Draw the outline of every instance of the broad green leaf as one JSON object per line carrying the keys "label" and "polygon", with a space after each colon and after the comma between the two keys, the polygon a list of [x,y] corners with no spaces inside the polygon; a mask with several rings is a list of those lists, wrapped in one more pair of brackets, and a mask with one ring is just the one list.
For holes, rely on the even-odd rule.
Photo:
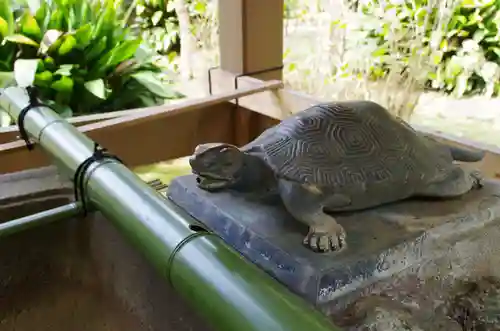
{"label": "broad green leaf", "polygon": [[62,56],[69,54],[75,47],[77,44],[77,40],[71,35],[66,35],[64,38],[64,39],[58,50],[58,54]]}
{"label": "broad green leaf", "polygon": [[13,84],[14,82],[15,84],[15,77],[14,72],[0,72],[0,88],[4,88]]}
{"label": "broad green leaf", "polygon": [[72,91],[73,87],[74,84],[72,79],[66,76],[61,76],[59,80],[56,81],[51,84],[51,88],[59,92],[62,92],[67,93]]}
{"label": "broad green leaf", "polygon": [[109,52],[105,55],[98,61],[97,66],[99,68],[99,72],[105,72],[109,68],[115,66],[128,59],[132,58],[140,45],[142,41],[139,39],[134,40],[129,40],[125,41],[120,45]]}
{"label": "broad green leaf", "polygon": [[138,99],[140,99],[143,107],[151,107],[157,105],[156,99],[153,94],[149,93],[147,94],[140,94],[138,95]]}
{"label": "broad green leaf", "polygon": [[1,44],[0,42],[0,71],[13,71],[13,64],[15,60],[15,56],[18,51],[18,49],[17,44],[11,43],[7,43]]}
{"label": "broad green leaf", "polygon": [[75,10],[76,20],[78,24],[82,25],[86,23],[88,23],[88,14],[90,7],[89,5],[89,1],[80,1],[78,6],[78,2],[75,6]]}
{"label": "broad green leaf", "polygon": [[20,19],[21,29],[21,33],[28,37],[29,37],[39,42],[42,38],[42,33],[40,28],[35,18],[28,12],[30,11],[26,11]]}
{"label": "broad green leaf", "polygon": [[30,45],[35,47],[39,47],[39,44],[35,41],[23,35],[17,34],[13,34],[15,35],[10,35],[4,38],[4,40],[8,41],[13,43],[20,44]]}
{"label": "broad green leaf", "polygon": [[194,7],[194,9],[197,13],[202,14],[206,13],[206,5],[205,3],[201,1],[197,1]]}
{"label": "broad green leaf", "polygon": [[136,13],[137,16],[141,16],[146,9],[145,5],[139,4],[135,7]]}
{"label": "broad green leaf", "polygon": [[50,51],[55,51],[53,50],[57,49],[61,42],[60,38],[63,34],[64,33],[58,30],[56,30],[52,29],[47,31],[44,35],[42,40],[41,43],[39,51],[42,54],[46,54]]}
{"label": "broad green leaf", "polygon": [[35,75],[35,79],[34,81],[36,86],[45,87],[49,87],[51,84],[53,80],[53,74],[49,71],[45,71],[38,73]]}
{"label": "broad green leaf", "polygon": [[37,69],[37,73],[42,72],[46,70],[45,64],[43,60],[39,60],[38,62]]}
{"label": "broad green leaf", "polygon": [[500,48],[498,47],[494,47],[491,49],[500,59]]}
{"label": "broad green leaf", "polygon": [[74,65],[70,64],[66,64],[60,66],[57,71],[54,72],[54,75],[69,76],[71,76],[71,73],[74,67]]}
{"label": "broad green leaf", "polygon": [[57,3],[58,7],[67,7],[70,3],[71,5],[71,1],[67,0],[51,0]]}
{"label": "broad green leaf", "polygon": [[31,13],[35,13],[43,6],[41,5],[47,1],[45,0],[28,0],[25,2],[27,2],[29,9]]}
{"label": "broad green leaf", "polygon": [[[122,27],[120,6],[122,0],[53,0],[49,1],[27,0],[21,1],[33,1],[32,13],[15,11],[21,16],[13,25],[8,23],[14,11],[5,1],[0,0],[0,59],[0,84],[2,71],[12,71],[11,75],[23,85],[35,84],[40,87],[46,102],[54,102],[60,107],[73,107],[77,113],[90,111],[95,107],[104,111],[115,109],[122,106],[135,106],[145,102],[156,105],[166,98],[175,98],[179,96],[155,74],[161,70],[151,63],[151,55],[147,54],[135,56],[141,41],[132,30],[138,26]],[[149,16],[144,16],[144,22],[151,24],[152,15],[156,12],[154,20],[158,25],[166,18],[164,9],[169,1],[157,0],[158,7],[153,8]],[[162,27],[163,31],[159,44],[163,45],[163,39],[178,38],[178,23],[168,19],[168,26]],[[30,70],[21,60],[15,61],[20,55],[31,61],[37,61],[38,65],[33,64]],[[111,73],[113,91],[106,87],[106,76]],[[26,47],[19,48],[19,44],[38,47],[38,54]],[[100,107],[103,100],[112,97],[104,108]],[[74,91],[82,92],[81,87],[88,91],[77,95]],[[7,35],[8,39],[2,43],[2,35]],[[41,60],[29,59],[39,55]],[[195,2],[189,6],[197,6],[199,2]],[[28,8],[24,3],[20,8]],[[20,75],[23,71],[30,74]],[[71,54],[76,56],[58,56]],[[94,34],[99,38],[93,39]]]}
{"label": "broad green leaf", "polygon": [[160,11],[155,12],[151,18],[152,24],[155,26],[159,23],[163,16],[163,11],[160,10]]}
{"label": "broad green leaf", "polygon": [[443,52],[439,51],[437,51],[433,53],[431,59],[432,57],[432,64],[437,65],[439,65],[441,63],[443,55]]}
{"label": "broad green leaf", "polygon": [[108,1],[107,1],[105,5],[105,9],[102,12],[98,19],[97,23],[93,32],[93,39],[100,38],[101,38],[108,35],[107,34],[108,26],[114,24],[113,19],[114,21],[114,10],[112,2]]}
{"label": "broad green leaf", "polygon": [[467,84],[470,77],[468,74],[464,73],[459,75],[456,80],[454,92],[457,97],[461,97],[466,93],[468,84]]}
{"label": "broad green leaf", "polygon": [[141,62],[145,62],[150,59],[154,51],[145,43],[142,43],[137,49],[134,55],[134,58]]}
{"label": "broad green leaf", "polygon": [[383,55],[388,54],[389,50],[385,48],[380,48],[376,49],[376,50],[372,52],[371,56],[375,57],[379,57]]}
{"label": "broad green leaf", "polygon": [[168,1],[167,3],[166,10],[169,12],[173,12],[175,10],[175,6],[174,1]]}
{"label": "broad green leaf", "polygon": [[180,97],[181,95],[173,90],[171,86],[165,84],[153,73],[149,71],[143,71],[132,74],[131,77],[133,78],[150,91],[155,94],[163,98],[174,99]]}
{"label": "broad green leaf", "polygon": [[91,41],[92,35],[92,28],[91,24],[86,24],[79,28],[74,34],[75,37],[78,43],[78,47],[80,48],[84,48],[88,46]]}
{"label": "broad green leaf", "polygon": [[469,0],[462,0],[461,5],[465,8],[475,8],[487,6],[491,1],[487,1]]}
{"label": "broad green leaf", "polygon": [[44,67],[49,70],[54,70],[56,66],[53,58],[49,56],[46,56],[43,61],[44,63]]}
{"label": "broad green leaf", "polygon": [[125,40],[122,44],[115,48],[110,60],[105,64],[112,66],[118,65],[120,63],[128,59],[133,58],[137,50],[143,41],[139,38],[134,40]]}
{"label": "broad green leaf", "polygon": [[48,26],[50,19],[50,15],[48,15],[49,11],[48,5],[46,1],[42,1],[40,8],[36,11],[35,15],[35,19],[36,19],[38,24],[44,31],[47,26]]}
{"label": "broad green leaf", "polygon": [[448,50],[449,44],[447,39],[443,39],[440,44],[439,47],[439,49],[446,52]]}
{"label": "broad green leaf", "polygon": [[479,42],[481,42],[485,36],[487,32],[487,31],[480,29],[479,29],[475,31],[472,37],[474,41]]}
{"label": "broad green leaf", "polygon": [[97,58],[105,51],[106,47],[107,38],[105,37],[103,38],[98,40],[98,41],[94,40],[94,41],[85,52],[85,57],[88,63],[89,62],[94,60]]}
{"label": "broad green leaf", "polygon": [[[91,12],[94,13],[102,13],[102,1],[94,1],[90,4],[92,4],[91,8],[92,6]],[[94,16],[93,22],[96,23],[98,19],[99,16],[95,17]]]}
{"label": "broad green leaf", "polygon": [[53,100],[45,100],[44,104],[45,103],[55,110],[60,116],[65,118],[70,117],[71,117],[73,113],[70,107],[69,106],[62,103],[59,104],[57,103]]}
{"label": "broad green leaf", "polygon": [[116,67],[113,74],[117,76],[121,76],[126,75],[126,74],[136,70],[138,68],[136,59],[130,59],[125,61],[124,61],[117,66]]}
{"label": "broad green leaf", "polygon": [[[73,75],[83,76],[81,77],[86,77],[88,74],[88,70],[86,69],[76,69],[76,73]],[[81,82],[84,83],[84,81]],[[76,80],[76,77],[75,78]]]}
{"label": "broad green leaf", "polygon": [[55,9],[52,13],[50,17],[50,20],[48,25],[48,29],[59,30],[64,30],[64,16],[63,11],[59,9]]}
{"label": "broad green leaf", "polygon": [[17,85],[21,87],[25,87],[32,86],[34,82],[36,72],[38,67],[38,63],[39,59],[17,59],[14,64],[14,72],[15,78]]}
{"label": "broad green leaf", "polygon": [[9,33],[9,29],[8,24],[1,16],[0,18],[0,37],[4,37],[8,35]]}
{"label": "broad green leaf", "polygon": [[7,23],[8,29],[8,33],[11,34],[14,32],[14,19],[13,8],[11,8],[11,1],[5,0],[0,0],[0,17]]}
{"label": "broad green leaf", "polygon": [[13,121],[9,114],[6,112],[2,110],[0,110],[0,127],[5,127],[10,126],[13,122]]}
{"label": "broad green leaf", "polygon": [[60,116],[64,118],[69,118],[73,116],[73,112],[71,108],[69,106],[65,105],[66,106],[59,106],[57,109]]}
{"label": "broad green leaf", "polygon": [[87,90],[98,98],[102,99],[106,99],[106,88],[103,80],[101,79],[95,79],[97,80],[90,81],[85,83],[84,85]]}
{"label": "broad green leaf", "polygon": [[65,12],[64,10],[64,15],[66,24],[65,29],[66,27],[66,31],[70,32],[74,30],[75,22],[76,19],[75,14],[72,7],[70,8],[66,8]]}

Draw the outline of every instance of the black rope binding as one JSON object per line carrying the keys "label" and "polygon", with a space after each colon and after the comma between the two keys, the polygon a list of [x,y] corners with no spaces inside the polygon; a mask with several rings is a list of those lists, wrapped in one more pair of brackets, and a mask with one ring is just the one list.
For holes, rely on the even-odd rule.
{"label": "black rope binding", "polygon": [[34,108],[41,107],[46,107],[54,110],[53,108],[47,105],[40,102],[38,98],[38,94],[35,87],[28,87],[26,88],[29,98],[29,104],[24,108],[20,112],[18,116],[17,123],[21,139],[25,141],[27,149],[31,151],[34,149],[34,144],[30,140],[28,134],[25,129],[24,122],[26,116],[29,111]]}
{"label": "black rope binding", "polygon": [[87,200],[85,192],[85,177],[88,170],[93,163],[101,161],[107,159],[112,159],[119,162],[123,164],[122,160],[115,156],[107,152],[106,148],[103,148],[96,143],[94,143],[94,150],[93,154],[81,163],[77,168],[75,172],[73,180],[75,201],[82,203],[83,216],[86,216],[88,212],[87,205]]}

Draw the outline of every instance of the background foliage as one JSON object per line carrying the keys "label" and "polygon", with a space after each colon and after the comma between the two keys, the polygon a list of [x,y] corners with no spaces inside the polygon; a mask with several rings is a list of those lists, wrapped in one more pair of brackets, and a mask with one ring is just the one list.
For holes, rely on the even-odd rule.
{"label": "background foliage", "polygon": [[179,98],[179,94],[174,92],[171,87],[160,80],[159,74],[162,70],[153,64],[149,52],[141,47],[142,40],[133,35],[128,27],[124,26],[122,5],[121,1],[105,0],[55,0],[50,2],[29,0],[29,2],[16,2],[17,10],[14,10],[14,4],[7,1],[0,1],[0,74],[4,85],[12,78],[20,85],[26,86],[32,84],[38,87],[42,98],[53,105],[60,113],[66,116],[125,109],[162,104],[165,99]]}
{"label": "background foliage", "polygon": [[[165,0],[136,0],[131,2],[129,23],[134,30],[138,32],[151,48],[162,55],[180,54],[179,23],[177,15],[174,9],[173,1]],[[197,38],[200,41],[204,39],[204,31],[203,27],[205,22],[209,17],[207,10],[208,0],[186,0],[185,4],[191,20],[191,31]]]}
{"label": "background foliage", "polygon": [[[434,66],[428,73],[426,87],[461,96],[474,94],[497,95],[500,91],[499,79],[500,75],[500,2],[494,0],[482,1],[477,0],[443,1],[424,0],[406,1],[391,1],[385,4],[378,1],[371,1],[360,6],[364,15],[375,18],[362,26],[362,30],[367,31],[367,37],[376,41],[377,48],[372,54],[379,59],[379,64],[373,71],[376,76],[382,76],[386,71],[387,63],[386,59],[397,56],[402,61],[407,61],[413,50],[406,45],[414,39],[421,40],[421,55],[426,55]],[[390,45],[394,40],[394,36],[400,36],[401,44],[396,53]]]}
{"label": "background foliage", "polygon": [[[420,92],[430,89],[459,96],[478,94],[496,96],[500,91],[500,41],[499,36],[500,2],[472,0],[309,0],[285,0],[284,12],[286,28],[294,27],[319,29],[325,20],[328,28],[326,43],[318,38],[316,45],[320,50],[311,53],[306,57],[297,55],[288,46],[285,52],[285,79],[294,87],[315,94],[327,93],[328,86],[342,85],[343,94],[339,98],[372,98],[391,108],[412,108]],[[173,0],[141,0],[97,1],[55,0],[35,10],[38,0],[17,1],[17,8],[4,1],[0,5],[0,83],[8,80],[22,69],[28,72],[36,60],[36,74],[33,82],[42,89],[45,97],[58,104],[62,113],[82,113],[107,111],[161,103],[166,99],[180,97],[171,88],[172,76],[157,64],[168,65],[170,73],[179,70],[174,64],[180,51],[178,19],[173,6]],[[216,58],[213,36],[217,31],[215,0],[185,0],[191,22],[191,32],[197,43],[198,51],[210,51]],[[397,107],[376,98],[384,95],[393,99],[392,86],[403,88],[405,96]],[[385,86],[380,94],[380,81]],[[218,61],[211,59],[212,65]]]}

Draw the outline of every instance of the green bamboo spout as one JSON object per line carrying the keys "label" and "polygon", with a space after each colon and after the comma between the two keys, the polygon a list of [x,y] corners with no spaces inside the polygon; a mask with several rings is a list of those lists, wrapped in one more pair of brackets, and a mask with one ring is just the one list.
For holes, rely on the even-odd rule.
{"label": "green bamboo spout", "polygon": [[[90,168],[85,179],[87,197],[94,207],[105,215],[156,267],[166,280],[190,302],[195,310],[200,312],[217,331],[331,331],[336,329],[327,318],[254,265],[248,262],[213,233],[206,231],[201,224],[189,216],[172,203],[166,200],[122,164],[113,160],[99,161]],[[94,142],[47,107],[39,107],[28,111],[25,120],[25,127],[28,134],[54,161],[71,179],[78,166],[93,153]],[[0,106],[14,118],[28,105],[29,99],[25,89],[13,87],[0,91]],[[168,307],[157,307],[157,309],[168,309]]]}

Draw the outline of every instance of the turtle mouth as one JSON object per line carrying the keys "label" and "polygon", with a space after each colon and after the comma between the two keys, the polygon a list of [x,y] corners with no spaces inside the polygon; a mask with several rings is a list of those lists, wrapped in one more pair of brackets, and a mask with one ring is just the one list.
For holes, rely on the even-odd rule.
{"label": "turtle mouth", "polygon": [[232,184],[233,180],[231,179],[211,174],[205,173],[193,172],[196,176],[196,181],[199,187],[209,191],[213,191],[226,188]]}

